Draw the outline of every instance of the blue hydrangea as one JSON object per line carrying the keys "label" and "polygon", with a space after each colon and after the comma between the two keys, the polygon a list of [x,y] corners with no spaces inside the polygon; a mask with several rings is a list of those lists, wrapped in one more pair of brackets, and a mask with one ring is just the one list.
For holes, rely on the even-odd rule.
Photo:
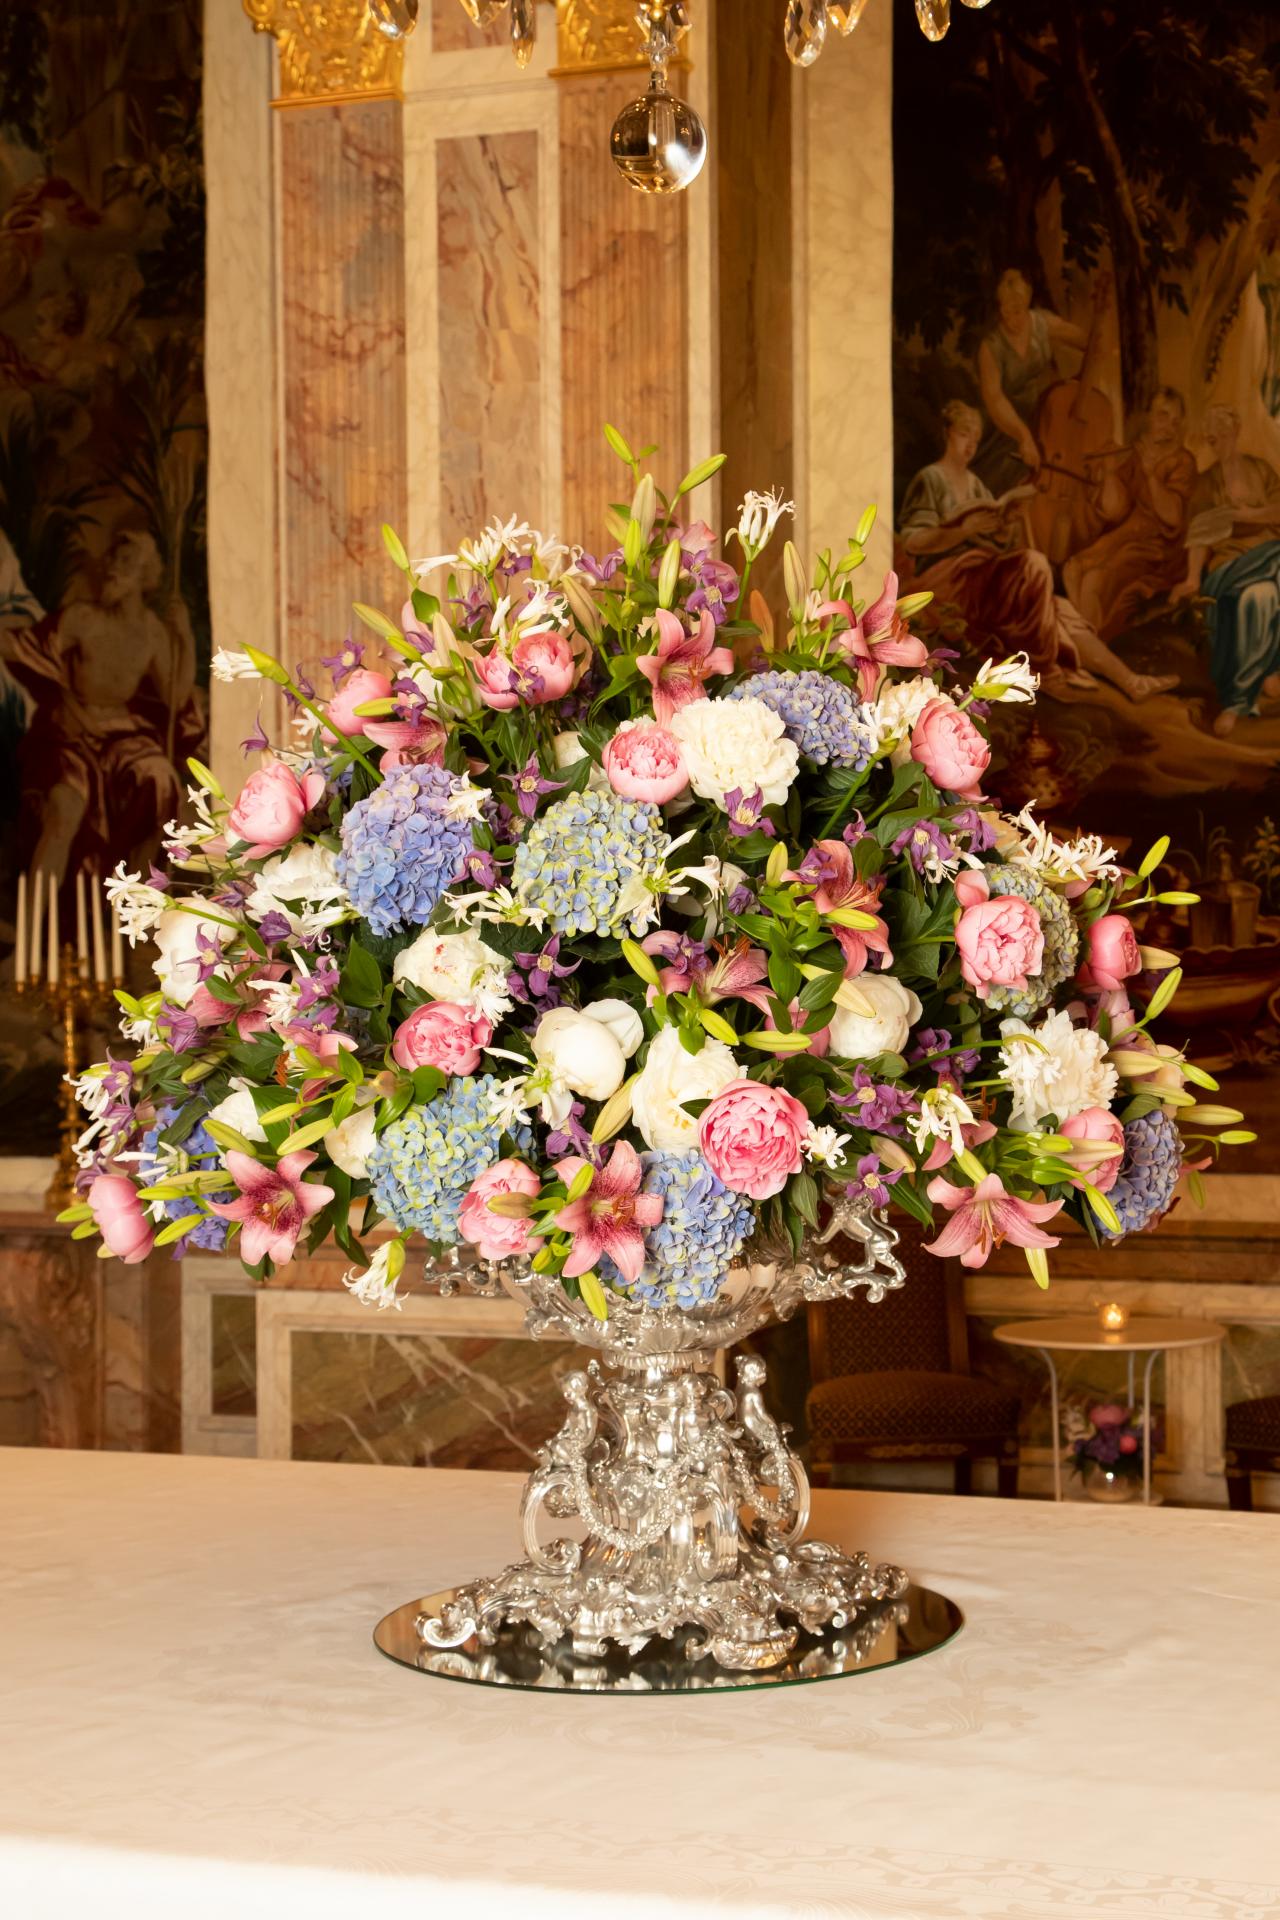
{"label": "blue hydrangea", "polygon": [[987,990],[986,1005],[994,1012],[1027,1020],[1051,1003],[1058,988],[1075,975],[1080,938],[1070,909],[1065,900],[1027,867],[1013,865],[986,867],[985,874],[992,896],[1018,896],[1036,907],[1044,936],[1042,967],[1038,975],[1029,975],[1026,990],[993,985]]}
{"label": "blue hydrangea", "polygon": [[355,805],[343,820],[337,872],[359,914],[377,935],[390,935],[407,926],[425,926],[447,888],[459,877],[474,843],[470,819],[450,817],[449,804],[466,783],[440,767],[413,764],[392,771],[375,791]]}
{"label": "blue hydrangea", "polygon": [[669,847],[659,807],[604,792],[586,791],[557,800],[531,825],[516,851],[513,873],[515,892],[546,912],[552,931],[561,934],[594,933],[610,937],[642,933],[648,921],[649,900],[624,904],[624,892],[634,881],[657,876]]}
{"label": "blue hydrangea", "polygon": [[[755,1226],[755,1211],[749,1199],[725,1187],[696,1150],[682,1152],[648,1152],[643,1155],[642,1191],[662,1195],[665,1210],[660,1224],[647,1232],[645,1267],[630,1293],[650,1305],[660,1307],[673,1304],[685,1310],[714,1301],[727,1273]],[[629,1290],[612,1261],[601,1261],[601,1270],[612,1285]]]}
{"label": "blue hydrangea", "polygon": [[1120,1219],[1123,1232],[1120,1236],[1103,1227],[1103,1232],[1113,1240],[1144,1229],[1160,1218],[1171,1205],[1182,1166],[1180,1135],[1174,1121],[1158,1108],[1124,1124],[1125,1149],[1119,1175],[1108,1196]]}
{"label": "blue hydrangea", "polygon": [[[176,1109],[168,1107],[158,1115],[157,1124],[145,1132],[141,1142],[138,1170],[142,1185],[150,1185],[167,1173],[211,1170],[221,1164],[220,1150],[203,1125],[196,1125],[181,1144],[176,1154],[160,1147],[161,1134],[175,1116]],[[187,1234],[174,1244],[173,1257],[177,1258],[190,1249],[222,1251],[226,1244],[230,1223],[213,1216],[206,1216]],[[163,1203],[163,1210],[168,1220],[185,1219],[202,1211],[193,1198],[179,1197]],[[228,1193],[219,1197],[230,1197],[232,1185],[228,1178]]]}
{"label": "blue hydrangea", "polygon": [[493,1075],[454,1078],[432,1102],[411,1107],[378,1135],[366,1164],[378,1210],[402,1230],[420,1232],[433,1242],[456,1243],[460,1207],[472,1180],[500,1157],[502,1125],[492,1112],[491,1099],[500,1084]]}
{"label": "blue hydrangea", "polygon": [[860,770],[868,764],[876,749],[877,731],[866,709],[849,688],[820,670],[792,671],[774,670],[752,676],[731,692],[730,698],[758,698],[782,719],[787,734],[804,756],[818,765],[832,765]]}

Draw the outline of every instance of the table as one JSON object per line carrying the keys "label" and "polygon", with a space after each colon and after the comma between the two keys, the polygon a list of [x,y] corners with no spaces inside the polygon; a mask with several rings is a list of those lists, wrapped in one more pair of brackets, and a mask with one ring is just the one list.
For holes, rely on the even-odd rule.
{"label": "table", "polygon": [[398,1601],[501,1562],[515,1547],[516,1476],[247,1460],[0,1450],[0,1912],[17,1920],[296,1920],[776,1920],[783,1915],[915,1920],[1262,1920],[1280,1913],[1280,1744],[1274,1736],[1280,1638],[1280,1523],[1272,1516],[1132,1507],[1118,1530],[1075,1505],[876,1493],[817,1494],[815,1524],[831,1538],[894,1558],[962,1604],[969,1622],[952,1645],[903,1669],[761,1692],[641,1698],[533,1695],[461,1686],[402,1671],[373,1650],[371,1626]]}
{"label": "table", "polygon": [[1216,1323],[1186,1318],[1139,1317],[1131,1320],[1123,1330],[1104,1331],[1096,1316],[1045,1317],[1009,1323],[994,1328],[994,1339],[1006,1345],[1036,1349],[1045,1361],[1050,1377],[1055,1502],[1063,1500],[1058,1378],[1052,1351],[1124,1352],[1128,1357],[1128,1406],[1134,1406],[1135,1362],[1139,1354],[1147,1355],[1143,1378],[1143,1500],[1150,1505],[1152,1460],[1150,1405],[1151,1376],[1156,1358],[1165,1351],[1219,1343],[1226,1338],[1226,1329]]}

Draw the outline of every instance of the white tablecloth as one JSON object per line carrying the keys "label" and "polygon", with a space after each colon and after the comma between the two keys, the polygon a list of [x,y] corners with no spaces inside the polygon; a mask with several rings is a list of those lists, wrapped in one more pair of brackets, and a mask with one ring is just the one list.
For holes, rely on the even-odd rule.
{"label": "white tablecloth", "polygon": [[815,1525],[830,1537],[899,1561],[961,1602],[969,1622],[953,1645],[905,1668],[756,1693],[598,1699],[468,1688],[400,1670],[372,1649],[370,1628],[393,1604],[502,1562],[514,1546],[515,1478],[456,1472],[0,1450],[0,1912],[9,1920],[259,1920],[436,1920],[779,1915],[1224,1920],[1280,1915],[1280,1522],[1272,1517],[875,1494],[818,1496]]}

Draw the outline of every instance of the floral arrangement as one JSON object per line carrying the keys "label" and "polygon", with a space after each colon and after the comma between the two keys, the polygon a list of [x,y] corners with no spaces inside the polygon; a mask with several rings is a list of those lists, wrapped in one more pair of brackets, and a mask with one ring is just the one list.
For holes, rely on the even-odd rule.
{"label": "floral arrangement", "polygon": [[[1134,1421],[1132,1409],[1115,1404],[1105,1404],[1089,1408],[1087,1418],[1082,1409],[1070,1405],[1065,1411],[1064,1422],[1074,1471],[1083,1474],[1091,1461],[1109,1473],[1125,1479],[1141,1479],[1144,1471],[1145,1434],[1141,1420]],[[1153,1421],[1152,1438],[1156,1454],[1163,1443],[1159,1423]]]}
{"label": "floral arrangement", "polygon": [[215,674],[275,684],[293,714],[290,738],[244,742],[264,757],[233,798],[195,762],[189,820],[166,827],[164,870],[117,873],[109,889],[132,943],[152,942],[156,988],[119,996],[128,1047],[82,1076],[81,1201],[63,1217],[128,1262],[164,1245],[232,1248],[258,1277],[332,1237],[353,1263],[346,1283],[367,1302],[394,1304],[409,1237],[531,1263],[604,1318],[619,1294],[686,1310],[711,1301],[756,1234],[799,1247],[831,1182],[934,1226],[930,1249],[978,1268],[1004,1240],[1021,1247],[1038,1282],[1067,1215],[1105,1242],[1152,1226],[1172,1205],[1188,1160],[1202,1167],[1242,1116],[1201,1100],[1212,1078],[1149,1030],[1178,987],[1174,955],[1140,946],[1133,916],[1190,896],[1154,891],[1165,842],[1129,873],[1098,837],[1059,839],[1027,811],[1012,819],[983,798],[991,704],[1031,702],[1037,685],[1024,656],[986,663],[968,680],[910,629],[928,595],[899,599],[894,576],[868,604],[853,591],[873,511],[842,551],[806,567],[788,542],[778,620],[750,581],[790,502],[749,494],[725,556],[688,502],[722,464],[709,459],[666,497],[612,428],[633,496],[610,512],[611,550],[594,556],[511,520],[414,566],[389,528],[383,537],[406,586],[400,622],[358,605],[377,651],[350,640],[326,661],[326,690],[254,648],[216,655]]}

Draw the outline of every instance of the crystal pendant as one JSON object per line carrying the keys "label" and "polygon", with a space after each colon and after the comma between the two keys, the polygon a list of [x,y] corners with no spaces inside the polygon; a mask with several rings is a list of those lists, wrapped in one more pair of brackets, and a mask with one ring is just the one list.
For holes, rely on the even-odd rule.
{"label": "crystal pendant", "polygon": [[507,0],[458,0],[470,19],[479,28],[484,29],[491,25]]}
{"label": "crystal pendant", "polygon": [[[828,7],[829,18],[843,36],[848,36],[858,24],[866,8],[867,0],[829,0]],[[966,0],[966,4],[987,4],[987,0]]]}
{"label": "crystal pendant", "polygon": [[951,7],[950,0],[915,0],[916,16],[922,33],[931,42],[940,42],[946,35],[950,26]]}
{"label": "crystal pendant", "polygon": [[828,13],[827,0],[787,0],[784,28],[784,42],[789,59],[797,66],[808,67],[816,61],[822,51],[826,37]]}
{"label": "crystal pendant", "polygon": [[533,58],[536,42],[536,0],[511,0],[511,35],[513,50],[518,64],[522,67],[527,67]]}
{"label": "crystal pendant", "polygon": [[369,14],[378,30],[389,40],[398,41],[408,36],[413,30],[417,22],[419,11],[419,0],[368,0]]}
{"label": "crystal pendant", "polygon": [[979,10],[984,8],[990,4],[990,0],[962,0],[962,4],[974,10]]}
{"label": "crystal pendant", "polygon": [[624,106],[613,125],[609,142],[614,164],[630,186],[644,193],[671,194],[687,188],[702,169],[706,155],[706,130],[698,114],[690,105],[668,94],[662,74],[654,72],[648,93]]}

